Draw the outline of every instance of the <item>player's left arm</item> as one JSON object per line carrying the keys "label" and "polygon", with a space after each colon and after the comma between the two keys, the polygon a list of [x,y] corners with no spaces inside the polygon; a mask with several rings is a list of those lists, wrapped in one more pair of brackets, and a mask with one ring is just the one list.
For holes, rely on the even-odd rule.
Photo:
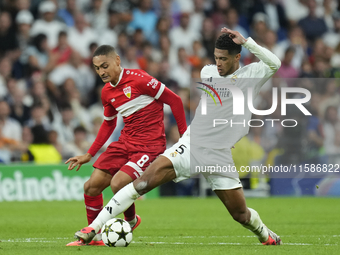
{"label": "player's left arm", "polygon": [[273,75],[280,67],[281,66],[281,62],[279,58],[277,56],[267,49],[259,45],[250,37],[249,36],[246,40],[239,32],[231,30],[227,28],[222,28],[221,31],[223,33],[228,33],[229,35],[233,40],[236,44],[239,44],[246,48],[257,57],[260,59],[259,65],[257,69],[259,69],[256,71],[261,72],[258,77],[269,77]]}
{"label": "player's left arm", "polygon": [[187,128],[185,114],[183,104],[181,98],[165,86],[165,85],[143,71],[140,72],[144,75],[140,79],[139,87],[140,93],[148,95],[161,102],[169,105],[176,120],[180,136],[183,135]]}
{"label": "player's left arm", "polygon": [[168,105],[169,105],[176,120],[180,136],[182,137],[187,128],[186,120],[185,115],[183,104],[181,98],[169,89],[165,87],[161,95],[158,99],[160,101]]}

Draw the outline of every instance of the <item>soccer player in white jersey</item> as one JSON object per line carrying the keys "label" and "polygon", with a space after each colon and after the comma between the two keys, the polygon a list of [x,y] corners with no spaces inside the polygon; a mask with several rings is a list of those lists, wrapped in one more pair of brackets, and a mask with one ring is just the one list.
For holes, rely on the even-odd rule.
{"label": "soccer player in white jersey", "polygon": [[[242,137],[248,133],[248,128],[235,129],[226,128],[217,132],[210,126],[205,124],[202,115],[197,113],[201,110],[199,106],[191,125],[175,145],[168,149],[147,168],[143,175],[117,192],[95,220],[90,225],[75,233],[75,237],[87,243],[91,241],[107,220],[116,216],[125,210],[140,196],[160,185],[172,180],[176,182],[192,177],[192,172],[190,168],[194,165],[203,166],[210,166],[212,157],[215,163],[233,165],[230,148]],[[242,78],[252,78],[252,85],[254,89],[253,98],[261,87],[279,68],[281,64],[279,59],[268,50],[256,44],[252,38],[245,39],[239,32],[223,28],[223,34],[217,39],[214,52],[216,65],[205,66],[201,72],[202,81],[215,78],[228,80]],[[213,190],[225,206],[233,218],[243,226],[253,232],[263,245],[278,245],[282,244],[280,237],[264,225],[258,213],[253,209],[247,207],[241,183],[236,172],[237,176],[233,173],[219,174],[203,174]],[[261,61],[241,67],[239,63],[241,49],[241,45],[257,56]],[[230,104],[234,99],[230,96],[221,99],[223,104]],[[221,112],[217,110],[209,113],[213,117],[220,117]],[[247,110],[243,116],[247,123],[251,116]],[[245,90],[245,79],[236,86],[240,86],[241,90]],[[238,117],[227,112],[225,115],[236,121]],[[229,106],[228,111],[233,109]],[[207,140],[212,141],[206,144]],[[217,146],[214,149],[211,145]]]}

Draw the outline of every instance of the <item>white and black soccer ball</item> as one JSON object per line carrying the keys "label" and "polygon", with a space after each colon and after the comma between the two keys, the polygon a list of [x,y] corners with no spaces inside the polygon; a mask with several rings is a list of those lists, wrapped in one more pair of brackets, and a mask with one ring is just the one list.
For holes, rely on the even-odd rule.
{"label": "white and black soccer ball", "polygon": [[122,219],[117,218],[113,218],[113,219],[108,220],[102,228],[101,231],[102,235],[102,239],[105,245],[109,247],[125,247],[129,245],[132,240],[132,230],[129,223],[126,221]]}

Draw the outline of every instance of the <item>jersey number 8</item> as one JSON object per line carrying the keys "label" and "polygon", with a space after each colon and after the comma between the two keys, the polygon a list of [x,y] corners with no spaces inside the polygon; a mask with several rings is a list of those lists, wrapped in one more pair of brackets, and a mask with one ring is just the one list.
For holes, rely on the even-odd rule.
{"label": "jersey number 8", "polygon": [[144,164],[149,160],[149,156],[145,154],[145,155],[142,156],[140,160],[137,161],[137,165],[141,167],[143,167]]}

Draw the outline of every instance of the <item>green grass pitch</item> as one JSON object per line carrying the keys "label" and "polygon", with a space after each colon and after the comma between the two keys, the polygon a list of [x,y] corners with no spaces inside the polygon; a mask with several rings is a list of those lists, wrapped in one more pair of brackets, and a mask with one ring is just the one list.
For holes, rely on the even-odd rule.
{"label": "green grass pitch", "polygon": [[281,236],[284,246],[262,246],[251,233],[232,220],[227,211],[217,198],[166,198],[136,201],[137,212],[142,216],[142,224],[135,230],[133,241],[127,248],[89,247],[65,247],[66,243],[73,241],[73,233],[86,225],[85,211],[83,201],[59,202],[0,202],[0,254],[40,255],[69,254],[122,254],[126,255],[133,254],[139,255],[164,254],[262,254],[340,254],[340,198],[281,198],[274,197],[260,199],[248,198],[247,205],[257,210],[266,225]]}

